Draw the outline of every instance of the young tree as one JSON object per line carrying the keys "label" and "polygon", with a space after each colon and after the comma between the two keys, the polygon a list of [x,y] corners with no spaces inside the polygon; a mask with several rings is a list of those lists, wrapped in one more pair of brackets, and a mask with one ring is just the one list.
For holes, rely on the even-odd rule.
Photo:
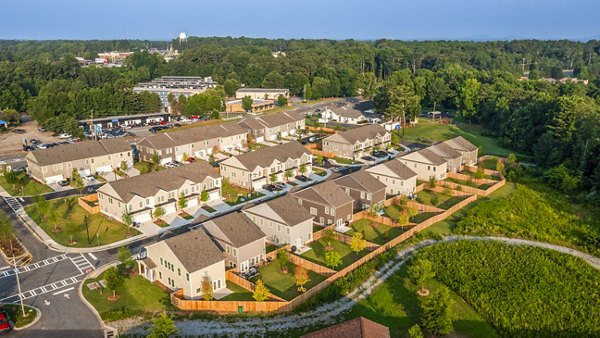
{"label": "young tree", "polygon": [[35,204],[36,208],[38,212],[42,217],[43,221],[47,219],[47,214],[48,210],[50,207],[50,205],[48,201],[44,196],[38,194],[33,197],[33,200]]}
{"label": "young tree", "polygon": [[128,167],[127,161],[122,160],[120,164],[120,168],[123,172],[127,171]]}
{"label": "young tree", "polygon": [[425,294],[426,290],[425,285],[426,280],[435,276],[435,272],[433,270],[433,265],[430,260],[417,258],[418,259],[414,259],[408,269],[408,274],[410,278],[416,285],[420,287],[420,292]]}
{"label": "young tree", "polygon": [[475,175],[474,173],[475,178],[480,179],[484,178],[485,172],[484,167],[482,165],[478,165],[476,170]]}
{"label": "young tree", "polygon": [[123,246],[118,249],[117,255],[117,259],[121,262],[121,266],[123,266],[123,271],[128,271],[131,267],[133,265],[133,261],[131,252],[127,247]]}
{"label": "young tree", "polygon": [[152,318],[152,326],[150,327],[148,337],[151,338],[165,338],[173,336],[177,334],[177,328],[173,319],[173,315],[168,315],[162,312],[159,317]]}
{"label": "young tree", "polygon": [[319,154],[318,156],[317,154],[316,161],[319,165],[323,165],[324,158],[323,155]]}
{"label": "young tree", "polygon": [[105,272],[104,279],[105,279],[107,283],[107,287],[112,290],[113,294],[113,299],[116,298],[116,289],[120,287],[123,283],[124,279],[122,275],[118,270],[116,267],[111,267]]}
{"label": "young tree", "polygon": [[165,215],[165,210],[164,208],[159,206],[160,207],[156,207],[153,213],[153,216],[155,220]]}
{"label": "young tree", "polygon": [[358,256],[358,253],[366,248],[366,240],[362,237],[364,237],[363,233],[359,231],[357,231],[352,235],[351,246],[350,244],[352,251],[354,251]]}
{"label": "young tree", "polygon": [[287,169],[284,173],[284,177],[286,178],[286,181],[290,181],[288,180],[293,177],[293,173],[291,169]]}
{"label": "young tree", "polygon": [[287,106],[288,100],[285,96],[281,95],[279,95],[277,100],[279,108],[280,107],[282,107]]}
{"label": "young tree", "polygon": [[200,199],[203,203],[204,202],[208,201],[209,197],[208,191],[204,190],[201,193]]}
{"label": "young tree", "polygon": [[182,161],[187,162],[188,162],[189,158],[189,155],[186,153],[185,152],[182,156]]}
{"label": "young tree", "polygon": [[53,208],[49,208],[47,211],[47,221],[53,225],[53,232],[60,232],[61,229],[58,226],[58,212]]}
{"label": "young tree", "polygon": [[412,326],[408,331],[409,338],[423,338],[424,336],[419,325],[417,324],[416,324]]}
{"label": "young tree", "polygon": [[267,287],[263,283],[262,279],[259,279],[256,284],[255,289],[252,296],[256,301],[261,302],[267,300],[269,297],[269,291]]}
{"label": "young tree", "polygon": [[330,228],[328,228],[323,231],[321,238],[327,245],[325,249],[328,250],[332,250],[331,243],[335,237],[334,231]]}
{"label": "young tree", "polygon": [[445,335],[453,331],[452,320],[452,302],[448,288],[442,286],[429,297],[425,298],[421,303],[422,316],[421,321],[424,329],[436,335]]}
{"label": "young tree", "polygon": [[299,170],[300,174],[304,175],[307,171],[307,167],[306,163],[302,163],[301,165],[300,163]]}
{"label": "young tree", "polygon": [[504,173],[505,166],[503,162],[499,159],[496,162],[496,171],[501,172],[499,173]]}
{"label": "young tree", "polygon": [[133,223],[133,220],[131,215],[127,210],[127,208],[125,208],[122,215],[122,221],[126,228],[127,227],[129,231],[129,229]]}
{"label": "young tree", "polygon": [[161,159],[157,152],[155,151],[152,156],[151,159],[151,161],[153,165],[154,169],[158,168]]}
{"label": "young tree", "polygon": [[306,292],[306,288],[303,286],[310,281],[310,280],[307,269],[301,266],[297,266],[294,273],[295,281],[298,288],[297,290],[302,293]]}
{"label": "young tree", "polygon": [[181,192],[179,198],[177,202],[178,206],[180,209],[181,210],[187,207],[188,203],[188,202],[183,193],[184,192]]}
{"label": "young tree", "polygon": [[287,251],[283,250],[280,250],[277,254],[277,259],[279,263],[280,267],[280,271],[284,273],[287,273],[288,255]]}
{"label": "young tree", "polygon": [[332,268],[334,268],[341,264],[341,258],[340,254],[336,251],[330,251],[326,252],[325,257],[326,265]]}
{"label": "young tree", "polygon": [[271,183],[273,183],[277,180],[277,176],[276,173],[272,173],[269,175],[269,179]]}
{"label": "young tree", "polygon": [[506,161],[505,163],[508,168],[512,168],[516,163],[517,162],[517,158],[515,154],[514,153],[510,153],[506,159]]}
{"label": "young tree", "polygon": [[250,96],[246,96],[242,98],[242,108],[243,108],[245,112],[252,111],[252,106],[253,100]]}
{"label": "young tree", "polygon": [[202,298],[207,301],[214,299],[214,294],[211,279],[206,275],[202,278],[201,282],[201,286]]}
{"label": "young tree", "polygon": [[80,195],[84,185],[84,183],[82,178],[77,169],[73,168],[72,173],[71,182],[71,186],[72,186],[80,192]]}
{"label": "young tree", "polygon": [[431,176],[428,183],[430,188],[432,188],[432,189],[436,187],[437,183],[437,178],[435,176]]}

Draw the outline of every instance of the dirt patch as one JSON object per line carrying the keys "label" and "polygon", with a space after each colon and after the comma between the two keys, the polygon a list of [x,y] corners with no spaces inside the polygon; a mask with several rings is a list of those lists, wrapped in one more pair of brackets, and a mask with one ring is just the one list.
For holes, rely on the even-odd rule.
{"label": "dirt patch", "polygon": [[62,141],[57,137],[53,137],[51,132],[40,132],[38,129],[39,126],[37,121],[28,121],[17,127],[17,128],[26,131],[22,134],[11,132],[0,134],[0,144],[3,144],[0,148],[0,156],[8,155],[25,154],[26,152],[22,150],[23,143],[23,139],[29,140],[32,139],[36,139],[41,140],[42,143],[49,143]]}

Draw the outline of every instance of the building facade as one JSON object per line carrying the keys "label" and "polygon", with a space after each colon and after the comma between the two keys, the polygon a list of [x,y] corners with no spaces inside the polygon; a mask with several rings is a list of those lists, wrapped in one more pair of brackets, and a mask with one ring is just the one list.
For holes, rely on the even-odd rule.
{"label": "building facade", "polygon": [[398,159],[393,159],[391,160],[366,169],[364,170],[386,186],[385,190],[387,195],[396,195],[400,194],[409,196],[415,192],[418,174],[412,170]]}
{"label": "building facade", "polygon": [[385,150],[389,148],[391,141],[391,133],[379,124],[373,124],[337,133],[322,140],[322,150],[325,152],[335,153],[337,156],[357,160],[364,156],[368,155],[375,150]]}
{"label": "building facade", "polygon": [[424,181],[428,181],[432,177],[438,180],[442,180],[446,178],[447,168],[447,161],[427,148],[417,151],[402,156],[398,159],[413,171],[417,173],[417,178]]}
{"label": "building facade", "polygon": [[362,170],[346,175],[332,181],[342,188],[349,195],[354,199],[354,210],[362,210],[369,209],[376,205],[382,205],[386,198],[386,185],[379,181],[364,170]]}
{"label": "building facade", "polygon": [[254,99],[274,100],[278,99],[279,95],[283,95],[284,97],[289,98],[289,89],[271,88],[241,88],[236,91],[235,98],[237,99],[241,99],[244,97],[248,96]]}
{"label": "building facade", "polygon": [[323,225],[335,224],[337,228],[349,223],[352,222],[354,199],[349,195],[340,187],[331,181],[327,181],[292,194],[296,201],[307,210],[313,217],[314,222]]}

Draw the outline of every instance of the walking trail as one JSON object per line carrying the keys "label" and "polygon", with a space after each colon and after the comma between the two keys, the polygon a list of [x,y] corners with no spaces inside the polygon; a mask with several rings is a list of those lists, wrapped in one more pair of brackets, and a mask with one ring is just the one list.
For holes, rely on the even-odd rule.
{"label": "walking trail", "polygon": [[[412,254],[421,248],[443,242],[448,242],[460,240],[469,240],[473,241],[488,240],[498,241],[515,245],[522,245],[538,247],[552,250],[578,257],[584,260],[593,267],[600,270],[600,258],[566,247],[534,241],[499,237],[447,236],[440,241],[432,240],[426,240],[398,252],[398,257],[379,269],[366,281],[345,297],[331,303],[325,304],[311,310],[296,314],[285,314],[278,316],[262,318],[258,317],[251,318],[245,317],[234,319],[230,317],[223,319],[201,320],[183,320],[175,322],[180,335],[214,335],[218,336],[259,335],[276,332],[283,333],[287,330],[336,323],[339,315],[350,310],[356,303],[365,298],[387,279],[400,269],[407,261]],[[114,327],[122,334],[135,335],[145,335],[148,323],[141,319],[134,318],[110,323]]]}

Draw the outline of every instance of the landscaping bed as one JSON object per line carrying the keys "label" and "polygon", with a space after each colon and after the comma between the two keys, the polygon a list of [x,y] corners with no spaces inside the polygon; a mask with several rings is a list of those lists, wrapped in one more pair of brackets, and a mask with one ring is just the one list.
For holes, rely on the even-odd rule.
{"label": "landscaping bed", "polygon": [[[123,224],[110,220],[100,213],[96,214],[90,214],[80,206],[78,204],[77,197],[69,197],[48,201],[49,205],[48,211],[40,212],[36,203],[25,207],[26,211],[29,215],[51,238],[61,245],[75,247],[91,247],[113,243],[127,238],[139,234],[137,230],[130,227],[126,228]],[[87,231],[84,221],[85,216],[89,217]],[[48,213],[55,213],[55,220],[51,222],[52,216]]]}
{"label": "landscaping bed", "polygon": [[321,169],[313,168],[313,170],[314,174],[319,176],[323,177],[327,175],[327,172],[326,171]]}
{"label": "landscaping bed", "polygon": [[110,321],[116,320],[136,315],[141,315],[145,314],[152,315],[159,312],[177,310],[171,303],[169,294],[156,285],[139,275],[126,277],[122,286],[117,289],[116,294],[120,297],[115,301],[109,301],[108,296],[112,295],[112,290],[102,289],[90,290],[86,285],[94,282],[98,282],[104,278],[104,273],[95,279],[86,279],[82,288],[83,295],[86,299],[99,313],[103,320]]}
{"label": "landscaping bed", "polygon": [[[389,241],[398,236],[403,232],[402,228],[389,226],[366,219],[362,219],[352,223],[350,226],[353,229],[345,234],[351,237],[355,230],[363,233],[365,239],[370,242],[381,245]],[[371,225],[376,223],[376,226]]]}
{"label": "landscaping bed", "polygon": [[38,182],[28,176],[23,171],[17,175],[18,183],[12,184],[7,182],[6,177],[0,175],[0,184],[10,195],[15,196],[26,196],[42,194],[54,191],[48,186]]}
{"label": "landscaping bed", "polygon": [[[258,279],[262,280],[272,294],[273,294],[287,300],[291,300],[301,294],[297,289],[298,287],[295,281],[294,273],[297,266],[289,262],[287,264],[288,272],[283,274],[280,270],[280,264],[276,260],[259,268],[260,275],[251,279],[255,284]],[[310,270],[307,270],[310,281],[303,286],[308,290],[327,278]]]}
{"label": "landscaping bed", "polygon": [[179,216],[185,219],[186,220],[190,220],[194,218],[193,216],[186,212],[181,212],[180,211]]}
{"label": "landscaping bed", "polygon": [[210,213],[212,213],[216,212],[216,209],[213,208],[208,205],[203,205],[201,208]]}
{"label": "landscaping bed", "polygon": [[222,184],[222,195],[226,203],[231,206],[264,196],[262,193],[256,192],[251,192],[247,189],[233,185],[226,180],[224,180]]}
{"label": "landscaping bed", "polygon": [[[332,269],[339,271],[340,270],[351,264],[369,252],[368,250],[363,250],[357,254],[352,251],[349,245],[346,244],[334,239],[330,243],[334,251],[338,252],[341,258],[341,264]],[[320,239],[312,242],[309,245],[312,249],[301,255],[302,258],[312,261],[327,268],[325,256],[326,252],[328,252],[325,248],[327,244],[324,239]]]}
{"label": "landscaping bed", "polygon": [[32,323],[36,319],[38,315],[38,311],[31,307],[26,305],[24,306],[25,310],[26,317],[23,316],[23,312],[19,304],[2,304],[10,319],[12,320],[16,328],[21,328],[26,326]]}
{"label": "landscaping bed", "polygon": [[162,228],[169,226],[169,223],[168,223],[161,219],[158,219],[153,222],[153,223]]}

